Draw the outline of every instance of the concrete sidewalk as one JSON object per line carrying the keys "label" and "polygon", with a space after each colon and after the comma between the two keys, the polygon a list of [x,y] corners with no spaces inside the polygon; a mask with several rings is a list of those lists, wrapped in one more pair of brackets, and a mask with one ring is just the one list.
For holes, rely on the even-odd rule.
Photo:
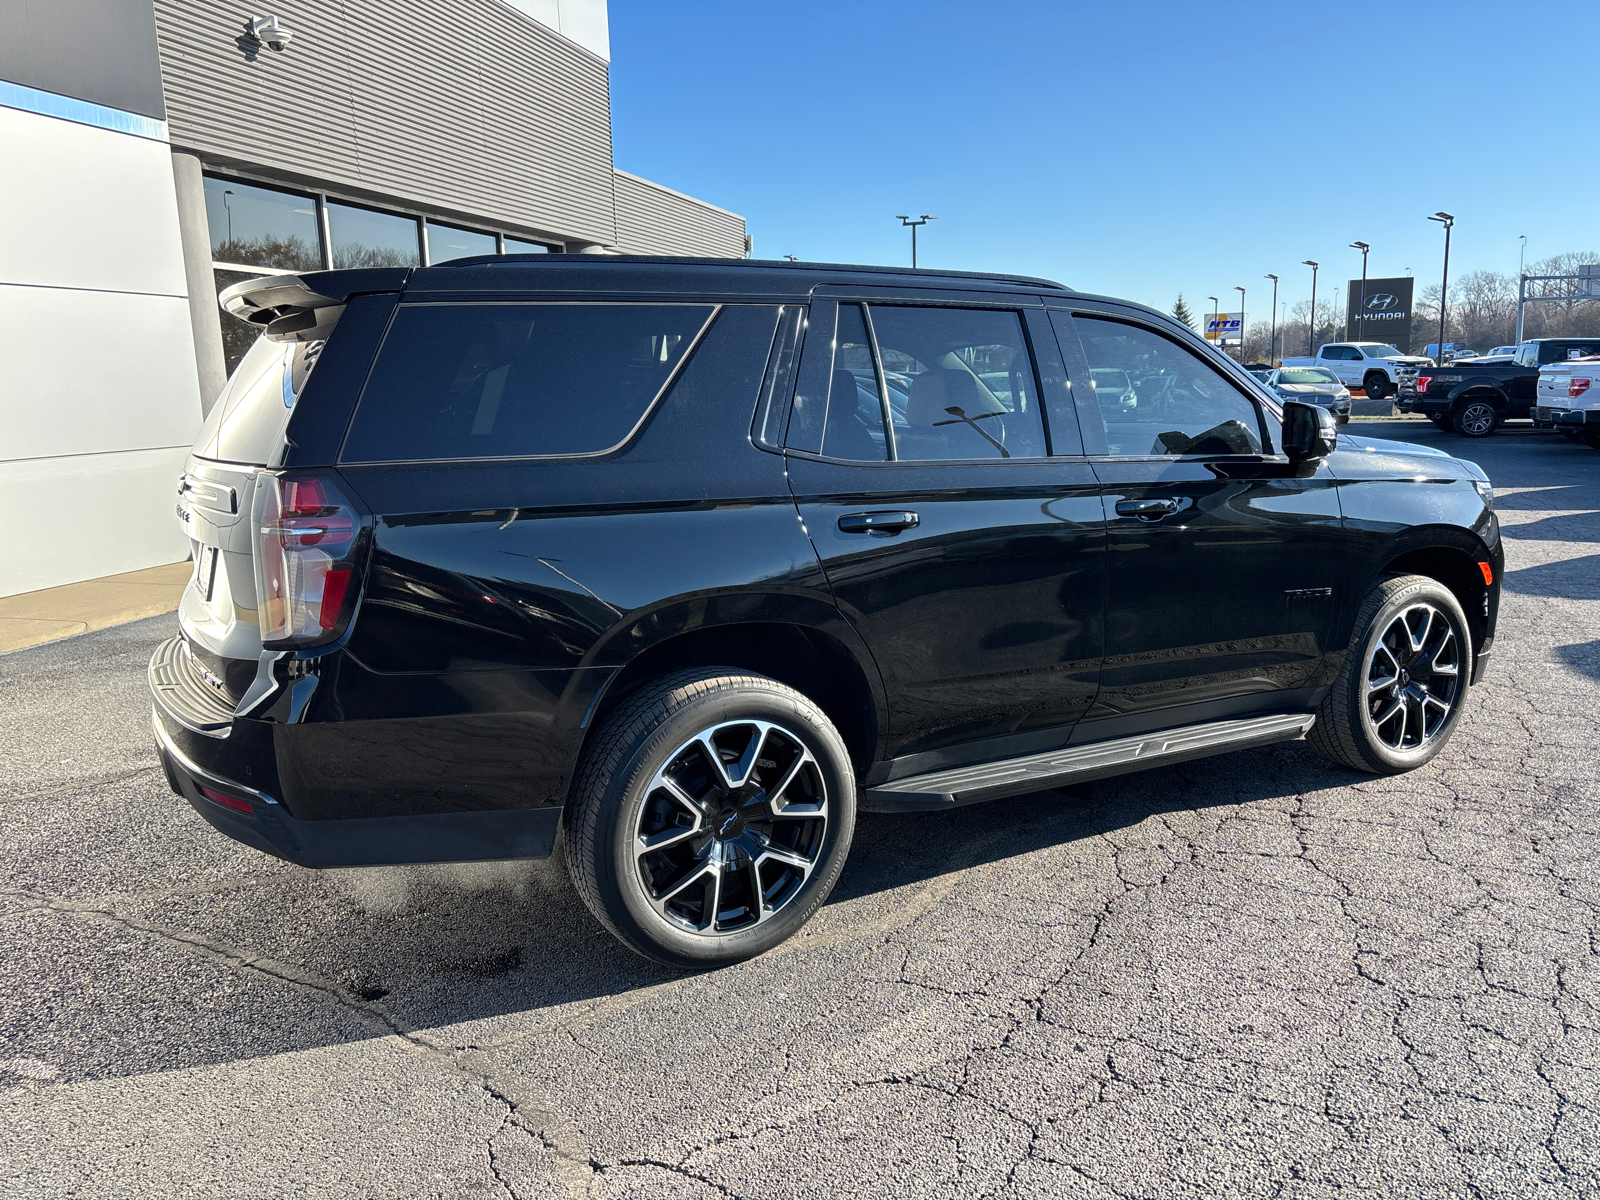
{"label": "concrete sidewalk", "polygon": [[0,598],[0,653],[176,610],[193,567],[186,561]]}

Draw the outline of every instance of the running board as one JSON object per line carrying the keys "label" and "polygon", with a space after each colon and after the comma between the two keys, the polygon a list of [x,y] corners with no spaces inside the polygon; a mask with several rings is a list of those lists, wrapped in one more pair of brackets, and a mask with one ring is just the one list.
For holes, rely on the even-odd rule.
{"label": "running board", "polygon": [[1109,741],[1068,747],[1023,757],[927,773],[866,788],[859,805],[863,811],[896,812],[941,809],[1124,774],[1231,751],[1297,739],[1315,722],[1315,714],[1293,713],[1238,720],[1219,721]]}

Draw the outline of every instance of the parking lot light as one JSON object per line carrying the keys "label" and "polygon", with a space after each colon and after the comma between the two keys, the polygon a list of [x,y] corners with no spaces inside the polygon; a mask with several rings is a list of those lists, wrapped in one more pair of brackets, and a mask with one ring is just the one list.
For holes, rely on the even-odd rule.
{"label": "parking lot light", "polygon": [[1271,321],[1271,332],[1269,338],[1269,361],[1275,365],[1278,355],[1277,351],[1276,330],[1278,307],[1278,286],[1279,276],[1269,273],[1263,277],[1273,282],[1273,291]]}
{"label": "parking lot light", "polygon": [[911,228],[911,242],[912,256],[911,266],[915,269],[917,265],[917,228],[938,217],[928,214],[921,214],[919,218],[914,220],[907,215],[897,215],[903,226]]}
{"label": "parking lot light", "polygon": [[1303,264],[1311,267],[1313,272],[1311,294],[1311,308],[1308,321],[1307,357],[1314,355],[1315,319],[1317,276],[1319,264],[1312,260],[1303,260]]}
{"label": "parking lot light", "polygon": [[1207,299],[1213,302],[1213,313],[1210,328],[1214,331],[1218,333],[1220,341],[1220,330],[1218,330],[1219,318],[1219,301],[1217,297],[1208,295]]}
{"label": "parking lot light", "polygon": [[1448,266],[1451,232],[1455,217],[1441,210],[1427,219],[1438,222],[1443,225],[1445,236],[1440,304],[1439,334],[1436,345],[1436,363],[1442,366],[1443,362],[1447,306]]}
{"label": "parking lot light", "polygon": [[1366,302],[1367,267],[1369,244],[1361,241],[1350,242],[1350,247],[1361,250],[1363,260],[1360,299],[1360,306],[1358,312],[1358,341],[1364,341],[1364,326]]}
{"label": "parking lot light", "polygon": [[1239,360],[1242,364],[1245,359],[1245,288],[1237,285],[1233,288],[1241,293],[1241,330],[1239,354]]}

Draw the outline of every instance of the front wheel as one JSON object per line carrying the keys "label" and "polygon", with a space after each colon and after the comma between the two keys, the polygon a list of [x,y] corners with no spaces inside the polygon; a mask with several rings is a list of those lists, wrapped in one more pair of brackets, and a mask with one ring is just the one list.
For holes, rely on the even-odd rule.
{"label": "front wheel", "polygon": [[568,864],[578,891],[592,913],[635,952],[674,967],[707,968],[746,960],[771,948],[798,931],[820,907],[839,877],[851,843],[856,812],[853,769],[843,741],[826,715],[804,695],[771,679],[732,668],[709,668],[676,673],[645,686],[609,717],[586,750],[574,784],[565,830]]}
{"label": "front wheel", "polygon": [[1454,594],[1437,581],[1422,575],[1385,577],[1375,585],[1362,604],[1342,668],[1306,737],[1311,746],[1333,761],[1361,772],[1399,774],[1425,764],[1445,746],[1459,721],[1470,678],[1472,648],[1466,618]]}
{"label": "front wheel", "polygon": [[1390,387],[1388,379],[1381,374],[1373,373],[1366,377],[1363,384],[1363,389],[1369,399],[1378,400],[1384,400],[1390,393]]}
{"label": "front wheel", "polygon": [[1487,399],[1467,399],[1460,403],[1452,414],[1452,426],[1459,435],[1476,438],[1487,436],[1495,431],[1500,423],[1499,410]]}

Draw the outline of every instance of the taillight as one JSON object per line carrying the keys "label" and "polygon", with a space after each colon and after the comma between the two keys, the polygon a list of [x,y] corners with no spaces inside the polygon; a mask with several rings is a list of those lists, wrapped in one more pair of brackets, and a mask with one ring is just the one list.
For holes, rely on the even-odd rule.
{"label": "taillight", "polygon": [[1583,394],[1591,385],[1591,379],[1584,377],[1574,377],[1569,380],[1568,387],[1568,398],[1576,398]]}
{"label": "taillight", "polygon": [[1433,377],[1426,375],[1419,375],[1416,380],[1415,387],[1418,392],[1427,392]]}
{"label": "taillight", "polygon": [[332,640],[342,632],[358,588],[352,586],[364,541],[361,515],[331,481],[321,476],[284,476],[262,471],[253,506],[254,558],[259,623],[263,644],[271,648],[306,647]]}

